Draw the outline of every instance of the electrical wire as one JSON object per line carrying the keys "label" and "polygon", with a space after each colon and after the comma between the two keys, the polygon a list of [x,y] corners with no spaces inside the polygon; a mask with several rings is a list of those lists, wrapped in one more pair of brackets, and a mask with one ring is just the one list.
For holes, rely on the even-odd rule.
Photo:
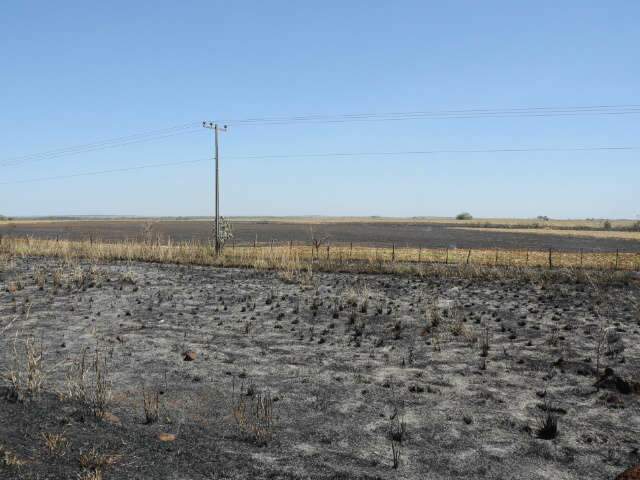
{"label": "electrical wire", "polygon": [[[501,118],[585,116],[606,116],[640,114],[640,104],[619,104],[617,105],[603,105],[556,107],[533,107],[460,109],[456,110],[393,112],[381,113],[356,113],[329,115],[321,114],[313,114],[283,117],[258,117],[230,120],[217,120],[218,123],[241,126],[257,126],[303,124],[337,124],[359,122],[469,119],[492,118]],[[0,162],[0,167],[14,166],[30,162],[37,162],[106,149],[159,140],[178,135],[194,133],[202,122],[190,122],[160,129],[141,132],[109,139],[36,153],[7,158]]]}
{"label": "electrical wire", "polygon": [[154,141],[185,134],[194,133],[200,124],[193,122],[189,124],[185,124],[167,128],[128,135],[86,144],[77,145],[44,152],[7,158],[0,163],[0,166],[13,166],[25,163],[38,162],[68,156],[91,152],[104,149],[115,148],[140,143]]}
{"label": "electrical wire", "polygon": [[[304,153],[294,154],[252,155],[224,155],[229,159],[243,159],[247,160],[295,158],[336,157],[403,156],[450,154],[508,153],[543,152],[575,152],[598,151],[635,151],[640,150],[640,146],[600,146],[592,147],[580,146],[578,147],[536,147],[514,148],[468,149],[416,150],[398,151],[337,152]],[[0,185],[12,185],[90,176],[132,171],[146,169],[197,163],[213,160],[212,156],[195,160],[147,164],[135,166],[55,176],[0,182]]]}

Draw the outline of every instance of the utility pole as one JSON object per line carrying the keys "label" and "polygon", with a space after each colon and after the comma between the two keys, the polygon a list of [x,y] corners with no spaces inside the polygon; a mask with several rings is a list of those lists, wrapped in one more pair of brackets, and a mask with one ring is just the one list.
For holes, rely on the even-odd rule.
{"label": "utility pole", "polygon": [[221,248],[219,204],[219,147],[218,132],[220,131],[227,132],[227,126],[225,125],[221,127],[216,123],[203,121],[202,126],[214,130],[215,158],[215,232],[215,251],[217,256],[220,252]]}

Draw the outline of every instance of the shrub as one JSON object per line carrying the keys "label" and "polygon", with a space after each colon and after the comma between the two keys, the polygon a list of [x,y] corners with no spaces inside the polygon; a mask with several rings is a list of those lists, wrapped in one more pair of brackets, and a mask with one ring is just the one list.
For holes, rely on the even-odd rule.
{"label": "shrub", "polygon": [[612,229],[612,225],[610,221],[609,220],[605,220],[603,226],[604,229],[606,230],[610,230]]}
{"label": "shrub", "polygon": [[472,220],[473,218],[473,217],[470,213],[466,212],[459,213],[456,217],[457,220]]}

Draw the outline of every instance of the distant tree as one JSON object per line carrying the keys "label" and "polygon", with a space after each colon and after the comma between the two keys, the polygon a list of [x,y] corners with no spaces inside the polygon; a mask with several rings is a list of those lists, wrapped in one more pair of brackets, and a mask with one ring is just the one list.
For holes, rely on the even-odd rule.
{"label": "distant tree", "polygon": [[606,230],[610,230],[612,229],[612,225],[610,221],[609,220],[605,220],[603,226],[604,229]]}
{"label": "distant tree", "polygon": [[538,218],[536,219],[543,221],[549,221],[549,217],[548,216],[540,215],[536,217]]}
{"label": "distant tree", "polygon": [[457,220],[469,220],[473,219],[473,217],[470,213],[466,212],[459,213],[456,217]]}

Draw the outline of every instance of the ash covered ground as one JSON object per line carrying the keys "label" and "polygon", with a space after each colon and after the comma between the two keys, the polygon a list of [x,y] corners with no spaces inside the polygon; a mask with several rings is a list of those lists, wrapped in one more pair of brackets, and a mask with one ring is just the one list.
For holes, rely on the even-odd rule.
{"label": "ash covered ground", "polygon": [[[98,472],[106,479],[318,478],[487,479],[609,479],[640,461],[640,324],[638,283],[595,286],[588,282],[527,280],[515,278],[432,278],[324,273],[292,279],[277,272],[137,263],[69,264],[59,260],[25,258],[8,261],[0,270],[0,366],[4,374],[0,406],[0,478],[89,478]],[[28,391],[27,347],[42,352],[40,393]],[[69,392],[85,352],[87,397],[83,402]],[[111,395],[96,415],[95,385],[106,385]],[[157,394],[158,419],[145,417],[143,395],[153,404]],[[6,378],[10,372],[21,374],[22,388],[17,391]],[[58,435],[60,446],[52,449],[44,439]],[[96,347],[99,352],[100,380],[95,371]]]}

